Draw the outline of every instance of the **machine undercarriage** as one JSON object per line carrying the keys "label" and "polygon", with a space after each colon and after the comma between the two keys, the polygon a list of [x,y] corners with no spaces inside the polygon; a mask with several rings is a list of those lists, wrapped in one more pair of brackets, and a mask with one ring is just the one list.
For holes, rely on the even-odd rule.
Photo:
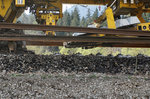
{"label": "machine undercarriage", "polygon": [[[149,47],[149,33],[150,27],[149,23],[145,23],[145,21],[142,16],[143,13],[149,13],[150,11],[150,1],[148,0],[92,0],[82,0],[78,1],[74,0],[33,0],[0,0],[0,11],[1,9],[0,16],[0,30],[1,34],[0,35],[1,45],[3,49],[4,50],[10,52],[15,52],[14,53],[22,50],[26,52],[26,45],[35,45],[40,46],[38,45],[51,46],[64,46],[70,48],[82,47],[82,48],[105,47]],[[63,27],[65,26],[60,27],[56,26],[57,21],[61,18],[62,18],[62,6],[64,3],[69,4],[85,4],[102,5],[106,5],[107,7],[104,12],[101,16],[95,20],[95,24],[100,24],[97,26],[100,26],[102,22],[106,21],[107,23],[107,28],[109,29],[104,29],[89,28],[67,27]],[[133,16],[137,16],[137,17],[141,23],[137,25],[135,30],[126,30],[126,28],[122,29],[117,29],[115,20],[120,18],[121,15]],[[34,14],[39,25],[15,24],[6,24],[9,23],[16,23],[17,18],[20,16],[27,7],[29,7],[32,14]],[[64,32],[74,32],[85,33],[84,35],[74,36],[69,37],[63,36],[64,37],[59,37],[54,33],[58,31],[59,32],[63,31]],[[45,31],[45,36],[25,35],[22,30],[34,30]]]}
{"label": "machine undercarriage", "polygon": [[[22,53],[26,53],[27,52],[26,43],[25,41],[0,41],[0,47],[1,45],[0,52],[1,53],[18,53],[16,54]],[[23,30],[8,29],[1,29],[0,32],[1,35],[3,35],[11,37],[15,35],[25,35],[23,31]]]}

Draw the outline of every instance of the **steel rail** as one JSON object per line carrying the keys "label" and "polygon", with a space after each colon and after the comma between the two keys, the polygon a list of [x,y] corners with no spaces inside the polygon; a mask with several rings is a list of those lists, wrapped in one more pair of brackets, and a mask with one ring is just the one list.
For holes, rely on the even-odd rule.
{"label": "steel rail", "polygon": [[125,43],[96,43],[91,45],[89,44],[85,45],[87,44],[83,44],[75,43],[77,44],[66,45],[67,48],[71,48],[84,47],[123,47],[136,48],[150,48],[150,44],[139,44]]}
{"label": "steel rail", "polygon": [[27,41],[26,44],[28,46],[63,46],[63,42],[33,42]]}
{"label": "steel rail", "polygon": [[[96,46],[94,44],[93,47],[121,47],[135,48],[150,48],[150,44],[130,44],[126,43],[120,44],[115,43],[117,44],[113,43],[115,44],[106,44],[111,46],[106,46],[103,44],[96,44]],[[26,45],[29,46],[63,46],[63,42],[28,42],[30,41],[26,42]],[[86,47],[86,45],[72,45],[74,46],[70,46],[70,48],[81,47]]]}
{"label": "steel rail", "polygon": [[0,41],[23,41],[38,42],[92,42],[107,43],[125,43],[140,44],[150,44],[150,39],[149,37],[137,38],[133,37],[135,38],[116,37],[80,37],[76,36],[78,37],[72,36],[43,36],[27,35],[11,36],[1,36],[0,34]]}
{"label": "steel rail", "polygon": [[41,25],[21,24],[5,23],[1,22],[0,25],[0,29],[15,29],[30,30],[45,31],[50,31],[65,32],[77,32],[81,33],[100,34],[107,34],[118,35],[133,36],[150,36],[150,31],[140,31],[132,30],[116,29],[105,29],[91,28],[75,27],[58,26],[53,26]]}
{"label": "steel rail", "polygon": [[150,48],[150,45],[148,44],[113,44],[110,46],[96,46],[99,47],[124,47],[127,48],[125,47],[132,48]]}

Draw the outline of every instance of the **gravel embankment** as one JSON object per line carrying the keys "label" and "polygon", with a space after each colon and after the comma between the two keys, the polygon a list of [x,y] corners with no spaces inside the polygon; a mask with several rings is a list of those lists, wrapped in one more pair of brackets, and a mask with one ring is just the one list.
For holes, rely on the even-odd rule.
{"label": "gravel embankment", "polygon": [[49,56],[30,54],[22,54],[16,55],[10,54],[6,55],[2,54],[0,56],[0,71],[6,70],[8,72],[13,72],[24,73],[35,72],[41,70],[51,73],[58,72],[73,72],[80,73],[78,72],[87,73],[95,72],[98,73],[106,73],[115,74],[119,73],[126,74],[138,74],[142,75],[149,74],[150,70],[150,57],[142,56],[144,55],[139,55],[135,57],[118,55],[119,56],[114,57],[110,55],[109,56],[93,55],[84,56],[78,55],[47,55]]}
{"label": "gravel embankment", "polygon": [[0,99],[149,99],[150,93],[150,78],[148,77],[124,75],[109,75],[98,73],[83,73],[79,74],[73,73],[49,74],[41,73],[31,74],[27,73],[29,74],[4,74],[6,75],[1,74],[0,77]]}
{"label": "gravel embankment", "polygon": [[47,55],[49,56],[30,54],[0,54],[0,99],[59,99],[149,99],[150,97],[150,57],[139,55],[135,57],[118,55],[119,56],[114,57],[110,55],[109,56],[93,55],[84,56],[80,55]]}

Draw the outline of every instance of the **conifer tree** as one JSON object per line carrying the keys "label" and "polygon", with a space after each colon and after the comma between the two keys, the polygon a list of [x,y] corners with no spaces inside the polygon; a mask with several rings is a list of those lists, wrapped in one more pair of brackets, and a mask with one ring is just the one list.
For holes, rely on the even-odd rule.
{"label": "conifer tree", "polygon": [[57,26],[62,26],[62,18],[60,18],[57,22]]}
{"label": "conifer tree", "polygon": [[64,12],[64,15],[62,21],[62,25],[65,26],[70,26],[70,15],[67,10]]}
{"label": "conifer tree", "polygon": [[86,20],[83,16],[82,19],[80,23],[80,27],[87,27]]}
{"label": "conifer tree", "polygon": [[91,16],[90,9],[88,8],[87,18],[90,18]]}
{"label": "conifer tree", "polygon": [[86,16],[87,20],[86,23],[88,24],[86,25],[91,24],[92,20],[91,16],[90,9],[88,9],[87,18]]}
{"label": "conifer tree", "polygon": [[73,10],[70,15],[70,20],[74,19],[73,18]]}
{"label": "conifer tree", "polygon": [[150,17],[149,19],[150,15],[149,13],[143,13],[142,16],[146,22],[150,22]]}
{"label": "conifer tree", "polygon": [[95,21],[98,17],[98,9],[96,8],[94,13],[92,17],[92,20]]}
{"label": "conifer tree", "polygon": [[73,15],[72,14],[73,18],[71,22],[71,26],[79,26],[80,24],[80,18],[79,13],[77,7],[73,10],[75,11],[72,13]]}

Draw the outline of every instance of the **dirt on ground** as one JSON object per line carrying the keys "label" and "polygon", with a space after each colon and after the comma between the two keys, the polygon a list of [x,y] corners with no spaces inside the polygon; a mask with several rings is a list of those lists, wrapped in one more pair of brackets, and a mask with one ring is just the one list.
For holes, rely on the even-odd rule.
{"label": "dirt on ground", "polygon": [[125,56],[121,55],[115,56],[110,55],[108,56],[103,56],[99,54],[95,55],[91,55],[83,56],[79,54],[73,55],[46,55],[24,54],[0,54],[0,99],[149,99],[150,97],[150,57],[145,56],[143,55],[139,55],[134,57],[130,56]]}

